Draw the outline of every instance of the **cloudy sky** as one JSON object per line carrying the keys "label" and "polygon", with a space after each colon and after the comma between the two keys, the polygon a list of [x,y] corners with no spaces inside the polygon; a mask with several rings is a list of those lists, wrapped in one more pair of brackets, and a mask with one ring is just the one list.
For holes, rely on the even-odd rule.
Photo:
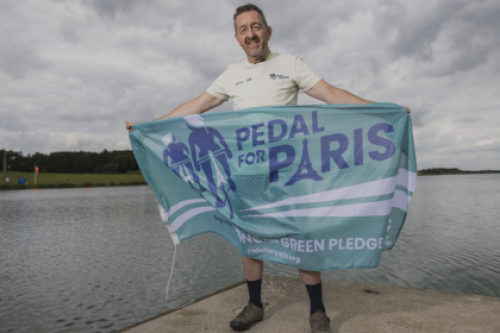
{"label": "cloudy sky", "polygon": [[[178,105],[199,95],[229,64],[242,61],[244,54],[233,38],[232,16],[234,9],[246,1],[200,0],[0,0],[0,147],[25,153],[77,150],[93,151],[130,149],[124,121],[149,120],[169,112]],[[436,1],[394,0],[260,1],[253,1],[262,8],[274,32],[270,45],[273,51],[299,55],[328,82],[370,100],[396,103],[411,107],[419,169],[433,167],[455,167],[472,170],[500,168],[500,1],[496,0],[473,1],[445,0]],[[302,92],[299,97],[299,104],[318,104]],[[215,111],[230,111],[233,105],[228,101]]]}

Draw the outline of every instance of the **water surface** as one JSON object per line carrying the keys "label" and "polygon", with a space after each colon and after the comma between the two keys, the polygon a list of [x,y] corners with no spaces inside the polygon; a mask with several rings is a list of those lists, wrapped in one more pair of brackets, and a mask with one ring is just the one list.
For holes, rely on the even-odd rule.
{"label": "water surface", "polygon": [[[0,191],[0,332],[113,332],[244,279],[240,256],[233,246],[218,236],[209,234],[196,237],[178,246],[174,273],[170,287],[169,302],[165,303],[165,289],[175,248],[159,216],[154,195],[145,186],[85,189],[58,189],[34,191]],[[394,249],[384,253],[380,266],[376,269],[334,271],[323,273],[323,279],[376,283],[451,291],[500,297],[500,247],[497,240],[500,236],[498,194],[500,190],[500,175],[421,176],[405,226]],[[265,274],[298,276],[297,270],[274,264],[266,264]]]}

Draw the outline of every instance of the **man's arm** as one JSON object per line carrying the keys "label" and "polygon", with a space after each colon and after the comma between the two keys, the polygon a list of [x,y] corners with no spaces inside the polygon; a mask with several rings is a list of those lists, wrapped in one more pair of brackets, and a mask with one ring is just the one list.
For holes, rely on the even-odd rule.
{"label": "man's arm", "polygon": [[[210,94],[205,91],[200,95],[194,99],[190,101],[184,103],[176,108],[168,114],[158,118],[154,120],[164,119],[168,118],[181,117],[186,116],[192,114],[199,114],[207,111],[223,103],[225,101]],[[129,132],[133,131],[132,130],[131,126],[141,122],[130,122],[126,121],[126,127]]]}
{"label": "man's arm", "polygon": [[320,80],[310,89],[306,91],[307,94],[328,104],[362,104],[373,103],[370,101],[368,101],[348,92],[348,91],[334,87],[329,84],[323,80]]}
{"label": "man's arm", "polygon": [[[329,104],[363,104],[374,103],[363,99],[345,90],[334,87],[329,84],[323,80],[320,80],[310,89],[306,91],[307,94],[315,98],[323,101]],[[404,107],[409,114],[411,112],[410,108]]]}

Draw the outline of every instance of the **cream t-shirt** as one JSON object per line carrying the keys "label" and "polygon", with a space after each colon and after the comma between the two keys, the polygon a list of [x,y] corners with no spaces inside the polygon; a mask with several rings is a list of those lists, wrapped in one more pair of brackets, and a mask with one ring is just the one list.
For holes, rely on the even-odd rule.
{"label": "cream t-shirt", "polygon": [[277,53],[273,53],[266,61],[254,64],[247,61],[231,65],[226,69],[206,91],[215,97],[226,101],[229,99],[233,99],[233,109],[236,110],[253,107],[266,106],[282,106],[297,105],[297,97],[299,89],[306,91],[311,88],[322,79],[310,69],[299,56],[295,56]]}

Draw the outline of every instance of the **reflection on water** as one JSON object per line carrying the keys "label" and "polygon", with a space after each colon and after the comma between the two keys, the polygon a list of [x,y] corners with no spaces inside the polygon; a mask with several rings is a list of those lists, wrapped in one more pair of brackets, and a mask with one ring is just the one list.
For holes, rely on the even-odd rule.
{"label": "reflection on water", "polygon": [[[219,289],[243,279],[240,255],[228,242],[214,235],[201,235],[178,246],[175,270],[171,284],[168,307],[163,300],[173,253],[173,245],[159,217],[154,196],[146,187],[124,187],[122,188],[70,189],[31,191],[0,191],[0,332],[112,332]],[[394,249],[385,253],[378,269],[335,271],[323,273],[324,279],[379,283],[496,296],[500,296],[500,248],[495,240],[500,237],[497,197],[500,190],[500,175],[421,177],[411,205],[407,222]],[[265,274],[297,275],[297,270],[274,264],[266,264]]]}

